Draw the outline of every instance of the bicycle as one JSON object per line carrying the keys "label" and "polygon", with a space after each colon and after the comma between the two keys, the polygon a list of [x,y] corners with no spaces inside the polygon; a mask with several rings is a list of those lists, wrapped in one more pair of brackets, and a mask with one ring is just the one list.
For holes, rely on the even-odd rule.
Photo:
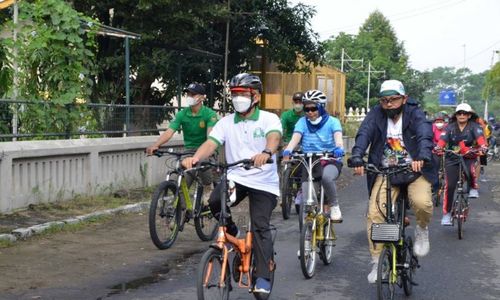
{"label": "bicycle", "polygon": [[[457,184],[455,196],[451,208],[452,226],[454,226],[455,222],[457,223],[458,239],[463,239],[464,234],[463,230],[464,223],[468,217],[469,206],[468,195],[468,189],[467,178],[471,178],[464,160],[464,156],[452,150],[445,149],[444,152],[453,156],[459,157],[459,178]],[[480,152],[475,150],[471,150],[470,153]]]}
{"label": "bicycle", "polygon": [[[221,299],[225,300],[229,299],[229,294],[232,289],[231,278],[242,288],[248,288],[250,293],[253,293],[254,297],[259,300],[267,300],[270,294],[257,293],[253,291],[256,279],[255,272],[255,265],[253,251],[253,232],[251,226],[251,216],[244,238],[238,238],[226,232],[228,213],[226,209],[226,204],[229,200],[228,184],[227,173],[230,168],[237,167],[252,168],[253,161],[249,159],[245,159],[231,163],[225,164],[223,163],[201,162],[197,168],[202,168],[208,166],[218,167],[221,172],[221,200],[221,211],[218,226],[218,231],[216,242],[209,247],[202,257],[197,270],[197,295],[199,300],[208,299]],[[276,267],[273,253],[269,266],[271,273],[270,281],[272,290],[274,282],[274,274]],[[231,269],[229,259],[230,253],[234,253]],[[270,226],[269,230],[276,232],[275,226]],[[276,235],[272,233],[272,238],[273,244]],[[266,163],[272,163],[271,159]]]}
{"label": "bicycle", "polygon": [[[292,164],[284,163],[281,174],[281,206],[283,219],[286,220],[290,218],[292,203],[295,199],[301,187],[300,168],[300,164]],[[299,214],[300,206],[299,204],[295,204],[295,210],[297,214]]]}
{"label": "bicycle", "polygon": [[150,206],[149,215],[149,230],[152,241],[157,248],[161,250],[170,248],[176,240],[178,233],[184,229],[184,224],[193,219],[196,232],[199,238],[203,241],[209,241],[214,239],[216,233],[217,223],[208,206],[202,202],[203,190],[204,186],[196,174],[192,173],[194,178],[191,188],[192,192],[188,186],[185,176],[185,171],[181,166],[181,157],[194,154],[193,150],[175,152],[172,148],[156,150],[153,155],[160,157],[164,155],[175,156],[175,166],[173,170],[167,173],[166,180],[160,183],[153,194]]}
{"label": "bicycle", "polygon": [[408,203],[407,187],[400,187],[400,192],[395,201],[392,201],[392,190],[391,177],[397,174],[411,171],[410,164],[399,164],[395,166],[378,168],[372,164],[365,164],[365,171],[373,173],[382,176],[386,183],[386,201],[384,218],[386,223],[373,223],[371,229],[371,240],[375,243],[383,243],[383,249],[380,255],[378,263],[377,280],[377,295],[378,299],[394,299],[395,287],[396,285],[403,288],[406,296],[410,296],[413,292],[413,286],[417,285],[414,281],[416,269],[420,267],[417,256],[413,252],[413,240],[410,236],[406,236],[405,230],[409,223],[406,213]]}
{"label": "bicycle", "polygon": [[497,145],[496,142],[496,138],[497,137],[494,136],[490,137],[488,150],[487,155],[487,161],[489,162],[493,160],[496,161],[500,161],[500,150]]}
{"label": "bicycle", "polygon": [[[329,265],[333,260],[333,248],[335,245],[336,236],[333,224],[328,214],[324,213],[323,208],[325,193],[322,185],[319,183],[319,197],[313,197],[316,193],[314,185],[313,171],[313,167],[323,161],[328,161],[335,158],[329,156],[328,153],[299,153],[295,152],[291,154],[291,159],[286,162],[288,164],[297,162],[297,167],[303,166],[308,175],[308,190],[303,192],[303,200],[300,207],[299,220],[299,225],[301,233],[299,255],[301,270],[306,279],[314,277],[317,258],[316,253],[318,252],[321,259],[325,265]],[[319,198],[319,203],[314,200]]]}

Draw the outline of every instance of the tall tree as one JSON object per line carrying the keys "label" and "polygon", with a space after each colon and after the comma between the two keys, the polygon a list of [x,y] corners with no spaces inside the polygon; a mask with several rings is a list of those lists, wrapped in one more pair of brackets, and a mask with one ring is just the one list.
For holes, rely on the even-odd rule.
{"label": "tall tree", "polygon": [[[363,59],[365,63],[362,70],[358,65],[351,68],[347,68],[347,89],[346,106],[363,107],[366,105],[367,90],[369,87],[370,95],[370,106],[375,103],[378,92],[381,82],[385,79],[397,79],[403,82],[408,92],[413,98],[420,99],[426,84],[426,75],[410,68],[408,64],[408,57],[404,47],[404,43],[399,41],[394,30],[389,21],[380,11],[373,11],[359,29],[359,33],[355,36],[351,36],[341,32],[337,37],[333,37],[327,41],[324,45],[328,54],[326,58],[327,63],[339,67],[341,52],[342,47],[352,58]],[[368,88],[368,62],[370,62],[372,70],[385,71],[385,75],[378,73],[372,74],[370,81],[370,85]]]}

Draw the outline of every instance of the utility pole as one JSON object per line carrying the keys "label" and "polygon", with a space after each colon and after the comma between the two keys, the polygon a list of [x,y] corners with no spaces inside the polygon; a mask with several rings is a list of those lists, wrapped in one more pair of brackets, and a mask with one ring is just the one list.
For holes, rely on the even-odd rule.
{"label": "utility pole", "polygon": [[385,76],[385,70],[382,71],[372,70],[371,63],[371,61],[369,61],[368,66],[368,71],[363,71],[368,73],[368,77],[367,92],[366,107],[367,113],[369,109],[370,89],[370,85],[371,75],[373,73],[384,73]]}
{"label": "utility pole", "polygon": [[[464,52],[464,64],[463,69],[464,67],[464,71],[465,73],[466,63],[466,44],[463,44]],[[465,101],[465,87],[464,85],[462,92],[462,103],[466,102]]]}
{"label": "utility pole", "polygon": [[[19,83],[18,72],[18,57],[17,59],[18,54],[17,45],[18,23],[18,5],[17,1],[14,1],[13,8],[13,24],[14,22],[13,37],[14,44],[13,51],[13,83],[13,100],[17,102],[18,94],[18,87]],[[19,109],[18,103],[13,103],[14,112],[13,113],[12,123],[13,141],[17,141],[18,127],[18,107]]]}
{"label": "utility pole", "polygon": [[228,18],[226,24],[226,32],[225,43],[224,64],[223,85],[224,89],[223,94],[223,115],[225,115],[227,103],[227,76],[228,60],[228,56],[229,48],[228,50],[229,39],[230,19],[230,0],[228,0],[227,4],[228,12]]}
{"label": "utility pole", "polygon": [[[361,66],[363,66],[363,59],[353,59],[346,54],[344,48],[342,48],[341,57],[341,72],[344,72],[344,62],[350,62],[352,61],[357,62],[361,62]],[[346,56],[348,59],[343,58]]]}

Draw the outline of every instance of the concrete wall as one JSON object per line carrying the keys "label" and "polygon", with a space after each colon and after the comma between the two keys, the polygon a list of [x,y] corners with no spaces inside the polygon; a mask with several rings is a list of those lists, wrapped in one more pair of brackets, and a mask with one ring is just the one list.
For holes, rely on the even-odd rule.
{"label": "concrete wall", "polygon": [[[144,149],[156,140],[157,136],[146,137],[113,138],[70,140],[36,141],[8,142],[0,143],[0,212],[7,212],[33,204],[73,198],[76,194],[92,195],[111,192],[124,187],[139,187],[157,184],[166,176],[166,158],[146,157]],[[182,137],[175,136],[169,144],[173,147],[182,147]]]}
{"label": "concrete wall", "polygon": [[[93,195],[109,193],[125,187],[134,188],[155,185],[165,178],[167,170],[166,157],[147,157],[144,152],[145,148],[156,140],[158,136],[144,137],[113,138],[68,140],[36,141],[7,142],[0,143],[0,212],[4,213],[33,204],[71,199],[76,195]],[[169,143],[170,147],[182,147],[182,135],[175,135]],[[353,147],[353,138],[344,138],[344,145],[347,152]]]}

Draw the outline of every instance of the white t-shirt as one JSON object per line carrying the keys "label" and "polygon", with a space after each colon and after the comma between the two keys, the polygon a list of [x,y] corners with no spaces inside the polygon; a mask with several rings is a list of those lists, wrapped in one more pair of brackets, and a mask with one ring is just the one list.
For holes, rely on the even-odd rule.
{"label": "white t-shirt", "polygon": [[[271,132],[278,132],[282,135],[282,128],[280,120],[278,116],[272,113],[260,110],[257,108],[251,116],[247,119],[243,119],[234,113],[223,118],[217,122],[210,133],[209,138],[220,145],[224,144],[226,160],[230,163],[243,159],[248,159],[262,152],[266,147],[267,142],[265,137]],[[265,164],[260,168],[253,168],[248,171],[243,168],[237,168],[233,169],[228,172],[228,179],[245,186],[256,189],[266,191],[279,196],[279,179],[277,171],[276,155],[273,155],[273,164]]]}
{"label": "white t-shirt", "polygon": [[384,148],[384,153],[382,162],[382,166],[386,167],[392,165],[397,165],[398,163],[411,162],[411,158],[405,147],[403,139],[402,126],[403,120],[402,122],[403,117],[402,115],[396,123],[390,118],[388,117],[386,142]]}

